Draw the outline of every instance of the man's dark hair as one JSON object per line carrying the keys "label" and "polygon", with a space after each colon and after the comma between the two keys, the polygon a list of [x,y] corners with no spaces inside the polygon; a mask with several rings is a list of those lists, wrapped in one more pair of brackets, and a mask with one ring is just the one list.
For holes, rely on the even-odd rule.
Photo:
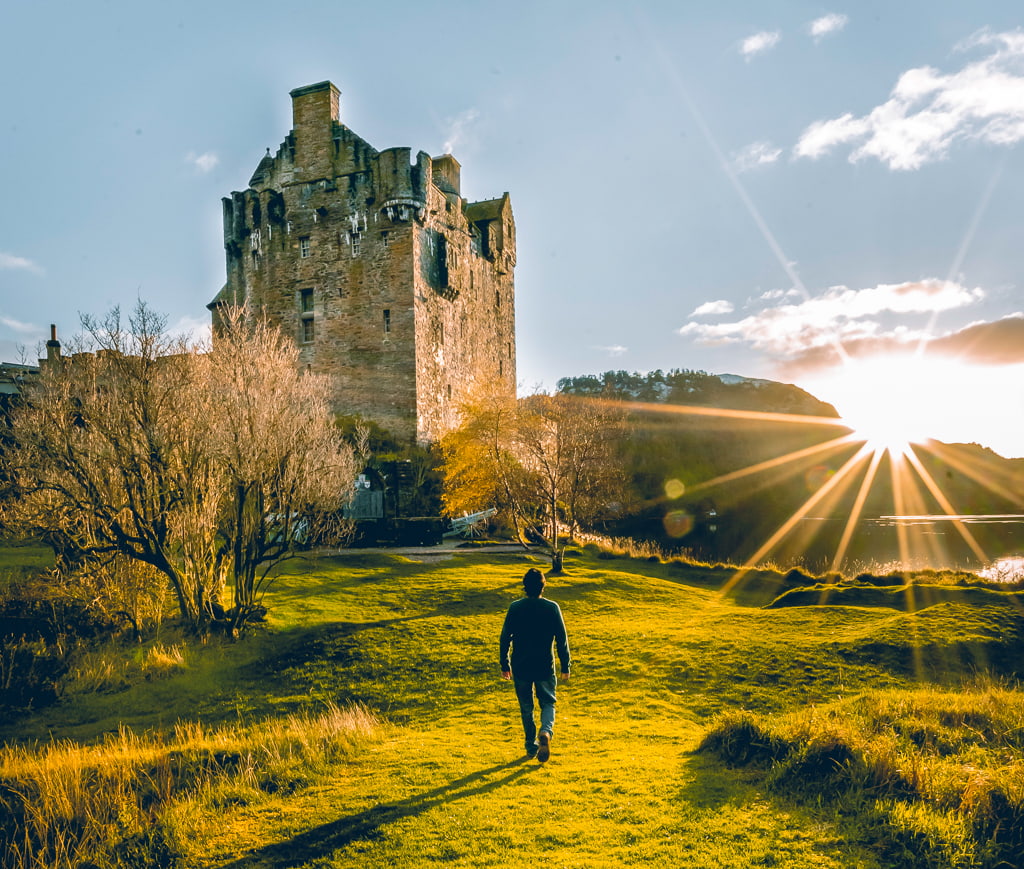
{"label": "man's dark hair", "polygon": [[543,573],[535,568],[531,568],[525,574],[523,580],[524,589],[527,595],[531,597],[539,597],[542,593],[545,586],[545,579]]}

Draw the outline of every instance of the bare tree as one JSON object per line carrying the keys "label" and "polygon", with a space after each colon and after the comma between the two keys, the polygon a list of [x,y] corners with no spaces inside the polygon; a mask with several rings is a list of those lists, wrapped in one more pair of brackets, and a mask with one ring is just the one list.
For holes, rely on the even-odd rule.
{"label": "bare tree", "polygon": [[244,309],[222,312],[223,329],[205,363],[210,402],[218,408],[211,434],[212,451],[223,491],[223,506],[218,512],[218,538],[234,591],[235,611],[244,615],[258,605],[259,593],[271,566],[293,551],[296,544],[319,535],[352,495],[354,482],[365,457],[343,442],[333,423],[325,378],[300,371],[294,344],[263,320],[254,318]]}
{"label": "bare tree", "polygon": [[336,434],[322,397],[325,384],[299,371],[296,349],[263,323],[239,311],[224,317],[228,326],[212,350],[168,335],[165,319],[140,302],[125,325],[116,309],[100,322],[83,317],[84,335],[58,365],[45,365],[38,384],[12,416],[13,447],[5,455],[17,496],[5,506],[7,524],[58,542],[80,558],[98,560],[126,557],[150,565],[172,587],[182,619],[200,630],[222,613],[221,596],[229,584],[235,596],[231,614],[236,627],[253,613],[266,570],[295,547],[301,522],[307,530],[350,495],[357,467],[353,451]]}
{"label": "bare tree", "polygon": [[623,495],[625,482],[614,453],[615,442],[623,430],[623,417],[618,408],[572,396],[539,394],[514,402],[503,402],[484,396],[464,406],[463,425],[442,440],[445,475],[444,506],[450,516],[498,505],[512,521],[522,541],[526,536],[541,541],[551,554],[553,572],[561,571],[565,537],[608,512]]}

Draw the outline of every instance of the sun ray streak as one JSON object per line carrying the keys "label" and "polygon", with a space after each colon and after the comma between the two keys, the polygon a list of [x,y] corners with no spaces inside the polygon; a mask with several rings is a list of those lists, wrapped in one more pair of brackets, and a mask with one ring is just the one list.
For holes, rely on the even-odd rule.
{"label": "sun ray streak", "polygon": [[[1005,155],[994,171],[980,199],[969,224],[965,231],[964,237],[952,261],[948,274],[948,280],[951,282],[957,279],[963,262],[976,234],[982,218],[987,210],[994,192],[1002,176],[1006,161]],[[923,356],[930,336],[933,335],[939,313],[936,309],[932,314],[927,325],[923,331],[915,352],[918,357]]]}
{"label": "sun ray streak", "polygon": [[854,442],[851,436],[847,435],[842,437],[773,458],[720,476],[691,486],[688,491],[691,495],[695,492],[732,482],[747,476],[765,471],[809,457],[822,455],[833,452]]}
{"label": "sun ray streak", "polygon": [[[673,84],[690,114],[719,163],[720,167],[764,239],[780,266],[789,278],[793,286],[806,301],[810,296],[792,261],[787,257],[730,163],[726,158],[711,130],[686,87],[681,73],[661,42],[651,34],[650,39],[656,55],[666,73],[667,80]],[[831,343],[839,358],[845,361],[849,358],[845,348],[839,340],[833,339]]]}
{"label": "sun ray streak", "polygon": [[825,483],[767,540],[755,554],[746,560],[729,581],[723,585],[720,594],[725,595],[752,569],[777,546],[816,505],[828,495],[860,465],[871,452],[871,448],[865,444]]}
{"label": "sun ray streak", "polygon": [[943,560],[943,552],[940,540],[936,535],[926,533],[924,526],[917,524],[907,524],[906,517],[927,515],[933,510],[927,502],[922,488],[923,480],[912,472],[910,460],[911,450],[901,453],[899,471],[903,486],[903,508],[897,512],[897,527],[905,529],[909,543],[908,555],[901,554],[901,567],[910,567],[922,562],[927,563],[937,563]]}
{"label": "sun ray streak", "polygon": [[854,503],[832,562],[832,571],[839,570],[853,536],[855,528],[860,518],[865,503],[874,482],[881,461],[885,453],[879,450],[874,450],[868,467]]}
{"label": "sun ray streak", "polygon": [[922,446],[965,475],[994,493],[1014,503],[1020,501],[1020,494],[993,479],[987,469],[976,467],[968,460],[947,445],[937,441],[933,441]]}
{"label": "sun ray streak", "polygon": [[960,514],[955,509],[927,470],[913,451],[908,451],[906,458],[912,465],[925,485],[945,512],[947,516],[951,517],[952,522],[964,540],[983,564],[989,563],[989,558],[961,519],[957,518]]}
{"label": "sun ray streak", "polygon": [[[906,515],[906,500],[903,487],[903,482],[906,471],[906,463],[904,454],[890,454],[890,474],[893,496],[895,515],[899,516]],[[901,567],[908,563],[910,557],[909,536],[908,528],[901,523],[897,522],[896,527],[897,544]]]}
{"label": "sun ray streak", "polygon": [[599,402],[631,411],[650,412],[664,414],[677,414],[689,416],[701,416],[737,420],[837,427],[850,430],[849,424],[840,418],[772,412],[756,411],[686,405],[671,405],[647,402],[621,402],[611,399],[598,399]]}

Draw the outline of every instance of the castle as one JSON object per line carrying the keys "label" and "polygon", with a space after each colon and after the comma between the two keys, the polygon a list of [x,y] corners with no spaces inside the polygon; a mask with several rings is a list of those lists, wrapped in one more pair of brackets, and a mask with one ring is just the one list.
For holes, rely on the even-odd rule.
{"label": "castle", "polygon": [[514,397],[516,385],[514,311],[515,226],[508,194],[496,199],[468,203],[460,193],[460,164],[449,154],[433,158],[421,150],[412,162],[409,147],[378,151],[340,122],[340,90],[327,81],[292,90],[293,128],[274,156],[267,152],[244,190],[223,199],[227,283],[209,306],[216,335],[222,305],[246,303],[296,338],[302,367],[332,377],[331,403],[336,412],[370,419],[402,439],[431,443],[458,424],[458,401],[475,383]]}

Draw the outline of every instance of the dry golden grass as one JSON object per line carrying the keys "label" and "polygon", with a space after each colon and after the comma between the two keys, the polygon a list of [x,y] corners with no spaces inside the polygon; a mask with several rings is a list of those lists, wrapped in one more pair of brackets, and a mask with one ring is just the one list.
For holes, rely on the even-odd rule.
{"label": "dry golden grass", "polygon": [[136,734],[124,727],[94,746],[62,741],[43,746],[10,746],[0,749],[0,815],[7,817],[1,824],[4,867],[75,867],[106,858],[116,866],[119,854],[131,853],[153,865],[170,865],[179,850],[175,838],[181,835],[180,825],[166,825],[165,816],[187,803],[227,804],[306,784],[374,738],[381,727],[379,720],[363,708],[329,706],[322,713],[293,715],[250,726],[207,728],[197,721],[177,726],[170,737]]}
{"label": "dry golden grass", "polygon": [[761,767],[766,785],[790,796],[831,800],[843,811],[875,818],[890,838],[915,842],[916,857],[940,861],[929,865],[976,867],[1019,865],[1024,855],[1024,694],[1014,688],[989,682],[961,689],[929,688],[869,691],[848,700],[774,717],[737,713],[724,714],[700,746],[735,765]]}

